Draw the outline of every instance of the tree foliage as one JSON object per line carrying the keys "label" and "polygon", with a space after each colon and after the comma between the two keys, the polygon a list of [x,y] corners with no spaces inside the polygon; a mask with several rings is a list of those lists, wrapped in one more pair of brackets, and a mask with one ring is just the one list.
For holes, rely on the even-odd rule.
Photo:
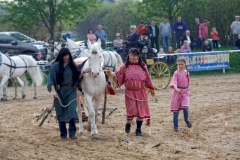
{"label": "tree foliage", "polygon": [[40,25],[44,25],[48,30],[52,37],[55,38],[55,28],[57,23],[62,23],[66,24],[71,25],[85,17],[85,14],[89,7],[94,6],[97,0],[70,0],[72,1],[64,0],[14,0],[10,1],[6,0],[3,2],[6,4],[4,8],[7,14],[4,18],[4,22],[11,22],[20,28],[28,29],[29,26]]}

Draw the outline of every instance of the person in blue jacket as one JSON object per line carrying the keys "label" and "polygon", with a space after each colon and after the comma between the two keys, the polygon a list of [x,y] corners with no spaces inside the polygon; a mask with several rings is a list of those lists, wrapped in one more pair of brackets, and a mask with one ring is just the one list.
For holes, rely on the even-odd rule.
{"label": "person in blue jacket", "polygon": [[181,46],[180,41],[183,36],[185,33],[187,29],[186,23],[181,20],[181,17],[178,17],[177,22],[174,23],[173,27],[174,33],[175,31],[175,36],[177,43],[177,48],[179,49]]}
{"label": "person in blue jacket", "polygon": [[125,56],[127,56],[129,49],[133,48],[137,48],[138,47],[139,39],[139,34],[135,31],[137,30],[136,25],[131,25],[130,28],[130,33],[126,41],[123,42],[126,44],[125,51]]}

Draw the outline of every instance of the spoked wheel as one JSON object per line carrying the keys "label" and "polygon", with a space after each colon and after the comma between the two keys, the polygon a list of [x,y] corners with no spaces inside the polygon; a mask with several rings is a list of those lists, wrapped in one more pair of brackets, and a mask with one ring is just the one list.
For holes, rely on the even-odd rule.
{"label": "spoked wheel", "polygon": [[162,62],[157,62],[153,64],[150,68],[150,75],[153,82],[154,87],[157,89],[163,89],[167,87],[169,85],[170,81],[170,70],[166,63]]}

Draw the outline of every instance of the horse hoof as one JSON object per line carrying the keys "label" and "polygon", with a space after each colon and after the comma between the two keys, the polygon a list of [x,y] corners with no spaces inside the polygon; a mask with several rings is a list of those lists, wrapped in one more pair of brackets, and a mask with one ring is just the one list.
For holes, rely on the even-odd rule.
{"label": "horse hoof", "polygon": [[5,99],[5,101],[8,101],[8,99]]}
{"label": "horse hoof", "polygon": [[33,99],[37,99],[37,97],[33,97]]}
{"label": "horse hoof", "polygon": [[98,137],[99,139],[98,134],[92,134],[92,138],[94,139],[98,139]]}
{"label": "horse hoof", "polygon": [[1,98],[1,101],[4,101],[4,98]]}
{"label": "horse hoof", "polygon": [[80,133],[78,134],[83,135],[83,132],[81,131],[78,132]]}
{"label": "horse hoof", "polygon": [[22,95],[22,99],[24,99],[26,96],[27,95]]}
{"label": "horse hoof", "polygon": [[13,100],[16,100],[18,98],[14,97]]}

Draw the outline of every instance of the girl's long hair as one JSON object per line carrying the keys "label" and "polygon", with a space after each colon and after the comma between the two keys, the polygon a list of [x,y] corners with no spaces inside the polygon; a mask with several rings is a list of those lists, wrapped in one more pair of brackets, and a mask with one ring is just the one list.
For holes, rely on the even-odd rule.
{"label": "girl's long hair", "polygon": [[69,62],[68,62],[72,71],[73,84],[74,83],[79,79],[80,70],[79,72],[79,70],[75,64],[73,60],[72,56],[69,49],[67,48],[61,48],[61,50],[60,50],[58,55],[56,59],[53,63],[58,62],[59,66],[59,72],[57,74],[57,83],[60,84],[64,81],[64,75],[63,77],[65,69],[64,66],[64,61],[63,57],[68,54],[69,56]]}
{"label": "girl's long hair", "polygon": [[[146,70],[144,66],[144,63],[141,58],[140,55],[140,53],[138,49],[136,48],[132,48],[129,50],[129,55],[131,53],[131,54],[139,56],[138,63],[145,72]],[[128,54],[127,59],[125,65],[127,69],[128,67],[130,62],[129,57],[129,56]]]}

